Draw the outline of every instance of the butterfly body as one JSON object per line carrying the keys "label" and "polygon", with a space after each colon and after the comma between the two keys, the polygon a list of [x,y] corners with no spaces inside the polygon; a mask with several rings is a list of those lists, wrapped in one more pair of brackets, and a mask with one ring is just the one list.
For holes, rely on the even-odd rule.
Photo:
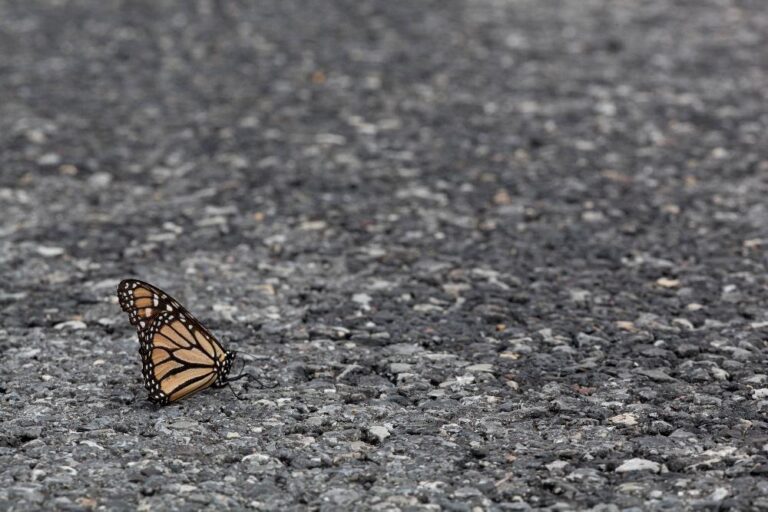
{"label": "butterfly body", "polygon": [[232,379],[228,376],[237,353],[224,349],[216,338],[176,300],[161,290],[145,282],[129,279],[119,283],[117,294],[122,309],[128,313],[130,323],[136,327],[139,338],[143,380],[151,401],[165,405],[208,387],[223,387]]}

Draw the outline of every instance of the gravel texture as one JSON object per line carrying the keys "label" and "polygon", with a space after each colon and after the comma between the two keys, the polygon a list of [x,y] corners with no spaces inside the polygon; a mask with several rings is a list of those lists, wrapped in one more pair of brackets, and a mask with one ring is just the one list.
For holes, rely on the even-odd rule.
{"label": "gravel texture", "polygon": [[[417,1],[413,2],[261,0],[257,2],[47,1],[0,1],[0,510],[322,510],[749,510],[768,509],[768,382],[765,353],[768,334],[768,51],[768,12],[760,0]],[[239,381],[240,402],[226,389],[208,390],[166,408],[149,404],[141,382],[137,338],[117,304],[115,286],[125,276],[151,281],[179,299],[247,362],[245,369],[276,388]]]}

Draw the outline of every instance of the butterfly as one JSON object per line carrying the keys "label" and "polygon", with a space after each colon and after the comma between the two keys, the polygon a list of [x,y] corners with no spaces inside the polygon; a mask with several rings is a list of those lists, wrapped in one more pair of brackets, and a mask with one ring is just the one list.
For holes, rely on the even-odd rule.
{"label": "butterfly", "polygon": [[139,339],[144,384],[149,393],[149,400],[162,405],[166,405],[210,386],[221,387],[248,375],[243,374],[230,379],[229,374],[237,352],[225,350],[217,339],[175,299],[158,288],[145,282],[133,279],[120,281],[117,291],[118,299],[122,310],[128,313],[130,323],[136,327]]}

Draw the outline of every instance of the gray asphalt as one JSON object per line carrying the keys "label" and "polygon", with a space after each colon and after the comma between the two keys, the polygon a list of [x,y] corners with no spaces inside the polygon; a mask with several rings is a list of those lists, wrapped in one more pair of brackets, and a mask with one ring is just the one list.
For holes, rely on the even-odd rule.
{"label": "gray asphalt", "polygon": [[[5,510],[584,510],[768,510],[768,380],[765,354],[768,337],[768,102],[768,14],[762,1],[361,1],[157,2],[0,0],[0,509]],[[243,369],[274,388],[243,380],[232,385],[244,400],[223,389],[209,389],[165,408],[146,401],[136,335],[117,303],[116,284],[127,276],[150,281],[179,299],[246,363]]]}

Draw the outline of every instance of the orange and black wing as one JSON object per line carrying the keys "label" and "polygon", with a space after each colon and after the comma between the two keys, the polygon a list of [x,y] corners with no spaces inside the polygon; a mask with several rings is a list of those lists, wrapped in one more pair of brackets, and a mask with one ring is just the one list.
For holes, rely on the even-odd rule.
{"label": "orange and black wing", "polygon": [[159,314],[164,311],[175,313],[181,313],[191,316],[180,303],[158,288],[139,280],[127,279],[119,284],[117,293],[121,308],[128,313],[130,323],[135,326],[140,336],[152,323]]}
{"label": "orange and black wing", "polygon": [[224,350],[215,338],[194,319],[179,312],[164,311],[157,315],[151,325],[140,335],[144,382],[151,401],[162,404],[167,404],[213,385],[224,385],[235,355]]}
{"label": "orange and black wing", "polygon": [[212,385],[224,386],[236,353],[226,351],[211,333],[175,299],[155,286],[139,280],[127,279],[119,284],[117,293],[121,308],[128,313],[131,324],[135,326],[139,336],[144,382],[152,401],[163,404],[167,404]]}

